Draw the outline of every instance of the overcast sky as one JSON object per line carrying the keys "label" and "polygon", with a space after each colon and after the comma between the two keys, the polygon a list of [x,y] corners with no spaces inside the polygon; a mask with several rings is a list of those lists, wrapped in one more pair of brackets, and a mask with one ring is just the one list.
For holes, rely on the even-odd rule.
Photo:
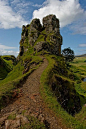
{"label": "overcast sky", "polygon": [[86,53],[86,0],[45,0],[46,1],[42,0],[41,1],[37,0],[15,0],[0,0],[0,55],[12,54],[16,56],[18,55],[19,49],[19,42],[21,38],[21,31],[22,25],[26,25],[30,23],[33,18],[39,18],[42,24],[42,18],[47,15],[51,14],[55,14],[58,19],[59,17],[60,23],[60,32],[63,37],[63,42],[62,49],[69,47],[74,50],[75,54],[78,55]]}

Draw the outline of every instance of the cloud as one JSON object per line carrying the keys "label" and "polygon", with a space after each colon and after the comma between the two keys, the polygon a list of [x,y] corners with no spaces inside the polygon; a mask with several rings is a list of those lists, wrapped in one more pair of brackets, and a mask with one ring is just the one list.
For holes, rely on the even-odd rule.
{"label": "cloud", "polygon": [[42,7],[42,5],[36,4],[32,4],[33,7],[39,7],[37,8]]}
{"label": "cloud", "polygon": [[17,57],[19,52],[17,51],[11,51],[13,50],[9,51],[10,50],[6,51],[8,50],[0,50],[0,55],[15,55],[13,56]]}
{"label": "cloud", "polygon": [[[20,0],[15,0],[11,1],[12,4],[16,4],[20,2]],[[10,1],[9,0],[9,2],[10,2]]]}
{"label": "cloud", "polygon": [[[36,9],[33,13],[33,18],[40,18],[42,22],[42,18],[47,15],[51,14],[55,14],[58,19],[59,17],[60,22],[60,26],[63,27],[67,26],[67,25],[71,24],[75,21],[77,21],[77,24],[79,19],[81,24],[81,21],[84,22],[82,19],[86,20],[86,11],[83,10],[85,9],[82,9],[78,0],[60,0],[62,1],[58,0],[46,0],[46,2],[44,2],[43,6],[37,10]],[[85,31],[84,33],[86,33],[86,32],[85,30],[83,30],[84,28],[81,29],[84,31]],[[75,29],[73,28],[71,29],[75,31]],[[78,28],[77,26],[76,29]],[[79,29],[78,31],[80,31]],[[75,27],[75,24],[74,25]]]}
{"label": "cloud", "polygon": [[30,23],[31,17],[30,11],[32,14],[32,10],[34,10],[34,8],[38,8],[42,6],[41,5],[35,4],[32,2],[24,0],[0,0],[0,28],[8,29],[13,28],[19,27],[20,28],[23,26],[21,25],[25,25],[29,23]]}
{"label": "cloud", "polygon": [[[0,0],[0,28],[2,28],[6,29],[18,27],[21,28],[23,24],[27,24],[30,23],[31,17],[32,14],[32,19],[35,18],[39,18],[42,22],[42,18],[47,15],[51,14],[55,14],[57,18],[61,19],[60,20],[60,26],[63,27],[68,27],[71,31],[72,29],[73,34],[86,34],[86,12],[81,6],[79,2],[79,0],[47,0],[41,5],[37,4],[37,3],[35,4],[32,2],[24,0]],[[36,9],[36,10],[33,9],[37,8]],[[33,11],[33,15],[32,12],[32,10]]]}
{"label": "cloud", "polygon": [[84,13],[84,17],[83,15],[82,19],[79,20],[75,22],[75,23],[70,26],[70,28],[73,32],[73,34],[81,34],[86,35],[86,13]]}
{"label": "cloud", "polygon": [[79,47],[86,47],[86,44],[79,44]]}
{"label": "cloud", "polygon": [[22,3],[21,0],[14,0],[10,2],[12,8],[17,14],[21,14],[22,15],[27,13],[29,9],[29,6],[33,5],[32,4],[32,2],[27,2],[24,0],[22,0]]}
{"label": "cloud", "polygon": [[3,45],[0,44],[0,50],[5,49],[16,49],[16,47],[11,47]]}
{"label": "cloud", "polygon": [[13,55],[17,56],[19,52],[18,52],[16,47],[5,46],[5,45],[0,44],[0,55]]}
{"label": "cloud", "polygon": [[81,49],[78,51],[82,52],[86,52],[86,49]]}
{"label": "cloud", "polygon": [[23,16],[18,13],[14,11],[13,10],[11,7],[10,5],[9,7],[9,3],[8,0],[4,1],[6,0],[1,1],[3,0],[0,0],[0,28],[2,28],[6,29],[18,27],[21,28],[23,24],[27,24],[27,20],[26,22],[23,17],[21,17]]}

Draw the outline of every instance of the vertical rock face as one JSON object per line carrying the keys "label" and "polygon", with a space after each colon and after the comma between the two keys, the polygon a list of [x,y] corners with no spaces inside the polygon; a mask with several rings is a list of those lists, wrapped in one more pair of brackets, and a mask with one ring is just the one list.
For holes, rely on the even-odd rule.
{"label": "vertical rock face", "polygon": [[40,20],[38,19],[33,19],[30,25],[30,31],[29,29],[28,39],[31,46],[33,46],[39,36],[40,33],[42,29],[42,27],[40,23]]}
{"label": "vertical rock face", "polygon": [[46,31],[50,33],[50,32],[54,31],[54,33],[59,34],[59,21],[56,17],[55,15],[49,15],[43,18],[43,25]]}
{"label": "vertical rock face", "polygon": [[30,25],[30,29],[31,33],[33,31],[41,31],[42,27],[41,23],[40,25],[40,20],[38,19],[33,19]]}
{"label": "vertical rock face", "polygon": [[52,54],[60,55],[61,53],[62,37],[60,34],[59,27],[59,21],[56,17],[55,15],[49,15],[43,18],[43,27],[40,23],[40,20],[38,19],[33,19],[31,23],[29,24],[31,25],[24,26],[23,24],[22,30],[22,34],[20,44],[20,54],[18,55],[22,56],[24,52],[28,51],[29,49],[29,48],[33,47],[35,49],[33,50],[38,52],[44,50],[45,50],[51,53]]}
{"label": "vertical rock face", "polygon": [[[22,56],[24,52],[25,52],[27,48],[24,47],[24,43],[26,39],[26,38],[28,35],[28,26],[30,25],[24,26],[23,24],[22,29],[22,31],[20,43],[20,51],[19,55]],[[27,45],[27,47],[28,47],[28,46]]]}
{"label": "vertical rock face", "polygon": [[56,17],[55,15],[49,15],[43,18],[43,26],[46,32],[46,34],[47,32],[49,36],[47,37],[49,37],[49,41],[54,44],[53,47],[51,45],[51,53],[53,54],[60,55],[61,53],[62,38],[62,36],[60,35],[59,26],[59,21]]}
{"label": "vertical rock face", "polygon": [[42,25],[40,24],[40,20],[38,19],[33,19],[30,25],[29,24],[26,26],[23,25],[22,27],[22,31],[20,43],[20,56],[22,56],[24,52],[28,51],[29,46],[32,46],[30,47],[34,46],[34,44],[39,36],[40,33],[42,29]]}

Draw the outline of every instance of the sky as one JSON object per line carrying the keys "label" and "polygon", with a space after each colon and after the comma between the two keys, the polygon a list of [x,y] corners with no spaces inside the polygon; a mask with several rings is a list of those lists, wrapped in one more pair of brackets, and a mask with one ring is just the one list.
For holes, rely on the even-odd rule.
{"label": "sky", "polygon": [[0,0],[0,55],[13,55],[17,56],[19,52],[19,44],[21,37],[22,29],[22,25],[25,25],[30,24],[31,20],[35,18],[39,18],[41,23],[42,23],[42,18],[50,14],[54,14],[59,19],[60,23],[60,32],[63,38],[63,44],[61,48],[63,49],[69,47],[73,50],[74,50],[75,55],[77,55],[86,54],[86,0]]}

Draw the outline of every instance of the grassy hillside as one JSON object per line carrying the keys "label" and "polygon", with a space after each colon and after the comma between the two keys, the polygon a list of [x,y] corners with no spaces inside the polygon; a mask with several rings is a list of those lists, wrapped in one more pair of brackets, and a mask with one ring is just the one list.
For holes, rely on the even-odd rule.
{"label": "grassy hillside", "polygon": [[84,54],[76,56],[77,57],[86,57],[86,54]]}
{"label": "grassy hillside", "polygon": [[86,86],[86,82],[83,82],[83,80],[86,76],[86,57],[76,57],[72,63],[70,64],[72,65],[71,68],[72,72],[73,72],[75,77],[76,87],[75,87],[78,93],[84,96],[86,96],[86,88],[85,88]]}
{"label": "grassy hillside", "polygon": [[[26,56],[24,55],[17,64],[18,65],[14,66],[12,71],[8,73],[7,77],[1,81],[0,82],[0,110],[6,103],[7,96],[8,97],[10,97],[11,99],[12,95],[13,92],[12,92],[16,87],[17,89],[20,85],[22,81],[23,84],[23,82],[28,75],[37,68],[38,68],[38,67],[42,61],[42,60],[43,59],[38,56],[32,56],[26,55]],[[3,100],[4,98],[4,102]]]}
{"label": "grassy hillside", "polygon": [[[86,99],[86,82],[83,81],[84,78],[86,78],[86,56],[82,57],[76,57],[72,63],[71,62],[73,73],[74,71],[75,76],[77,79],[75,87],[77,92],[81,95],[82,95],[84,99],[84,96]],[[80,121],[83,125],[86,125],[86,105],[83,105],[82,108],[82,109],[79,113],[75,115],[75,118]],[[84,103],[86,104],[86,102]],[[83,103],[83,100],[82,101]]]}
{"label": "grassy hillside", "polygon": [[[32,71],[39,67],[43,60],[42,57],[46,57],[49,63],[49,64],[47,68],[43,73],[41,77],[41,86],[40,91],[43,98],[45,102],[54,112],[58,118],[58,121],[60,121],[62,125],[66,125],[68,128],[79,129],[86,129],[85,123],[84,121],[82,125],[80,121],[83,120],[85,115],[81,118],[80,115],[83,111],[85,112],[84,104],[86,103],[85,96],[85,89],[83,86],[83,84],[82,79],[86,76],[85,69],[85,59],[83,58],[78,60],[76,59],[71,63],[71,67],[69,68],[68,69],[64,61],[64,58],[60,56],[50,55],[45,51],[41,51],[41,52],[29,55],[27,51],[21,58],[20,56],[20,60],[17,65],[13,67],[13,69],[8,75],[5,79],[0,82],[0,107],[1,109],[6,102],[6,96],[11,98],[13,89],[18,88],[21,82],[23,82],[28,75],[31,74]],[[81,107],[83,106],[82,110],[80,111]],[[75,118],[74,116],[71,116],[75,114]],[[77,63],[78,61],[78,65],[77,67]],[[4,102],[3,100],[4,97]],[[78,118],[80,117],[81,119]]]}
{"label": "grassy hillside", "polygon": [[0,80],[3,80],[7,75],[13,68],[14,65],[16,65],[16,58],[13,56],[0,56]]}

